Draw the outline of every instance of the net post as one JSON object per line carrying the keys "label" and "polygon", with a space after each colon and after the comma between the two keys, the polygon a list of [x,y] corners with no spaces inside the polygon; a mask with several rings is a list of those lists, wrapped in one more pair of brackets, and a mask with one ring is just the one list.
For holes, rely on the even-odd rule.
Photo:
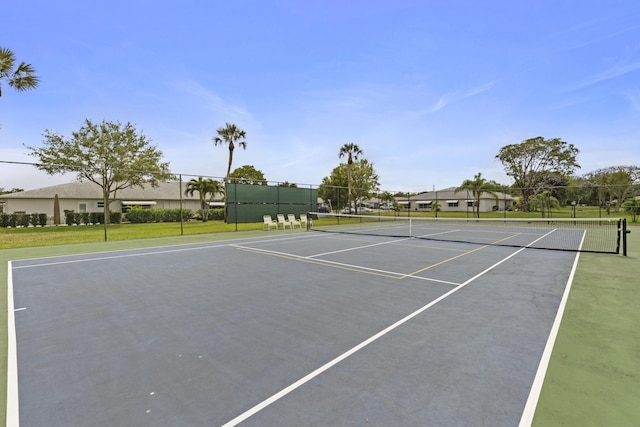
{"label": "net post", "polygon": [[627,257],[627,234],[630,233],[630,230],[627,230],[627,221],[625,217],[622,221],[622,231],[623,251],[623,256]]}

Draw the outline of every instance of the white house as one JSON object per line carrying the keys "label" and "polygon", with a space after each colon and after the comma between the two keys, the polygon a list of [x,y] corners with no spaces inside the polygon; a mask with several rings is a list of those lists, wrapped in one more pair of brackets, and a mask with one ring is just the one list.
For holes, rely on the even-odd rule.
{"label": "white house", "polygon": [[[396,201],[402,210],[418,211],[431,211],[434,203],[438,203],[439,211],[446,212],[458,212],[473,211],[475,201],[471,192],[463,191],[455,192],[455,186],[441,190],[424,192],[403,198],[396,198]],[[491,193],[483,192],[480,197],[479,208],[479,212],[503,211],[511,208],[515,200],[512,196],[501,192],[496,192],[497,199]]]}
{"label": "white house", "polygon": [[[0,195],[0,202],[5,213],[44,213],[49,217],[53,217],[55,195],[58,195],[61,213],[65,211],[84,212],[103,212],[102,188],[94,183],[87,181],[77,182],[42,188],[38,189]],[[142,187],[131,187],[117,191],[115,196],[111,196],[109,210],[125,212],[128,206],[140,206],[148,208],[178,208],[182,207],[194,211],[201,209],[198,192],[191,195],[185,195],[186,183],[174,182],[161,182],[157,187],[153,187],[149,184]],[[222,194],[216,194],[213,202],[209,203],[211,207],[220,207],[224,206]]]}

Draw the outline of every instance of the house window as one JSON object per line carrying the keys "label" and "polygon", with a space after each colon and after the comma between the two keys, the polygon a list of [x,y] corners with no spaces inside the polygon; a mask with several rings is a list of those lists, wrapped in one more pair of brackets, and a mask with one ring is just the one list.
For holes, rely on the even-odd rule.
{"label": "house window", "polygon": [[475,203],[474,204],[474,200],[467,200],[467,207],[474,207]]}
{"label": "house window", "polygon": [[104,208],[104,202],[102,201],[98,201],[97,203],[97,207],[100,208]]}
{"label": "house window", "polygon": [[448,200],[447,202],[447,206],[450,207],[458,207],[459,205],[459,201],[457,200]]}
{"label": "house window", "polygon": [[431,207],[431,201],[427,202],[418,202],[418,208],[421,209],[427,209]]}
{"label": "house window", "polygon": [[82,213],[83,212],[87,212],[87,204],[85,203],[79,203],[78,207],[78,211]]}

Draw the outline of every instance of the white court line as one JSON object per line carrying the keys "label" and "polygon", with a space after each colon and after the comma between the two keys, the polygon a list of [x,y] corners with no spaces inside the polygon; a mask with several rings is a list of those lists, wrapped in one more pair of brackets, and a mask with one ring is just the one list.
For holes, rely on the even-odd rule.
{"label": "white court line", "polygon": [[329,255],[361,249],[378,246],[383,245],[396,243],[406,241],[411,239],[409,238],[403,238],[395,240],[382,242],[349,248],[333,251],[318,254],[310,255],[309,254],[308,258],[313,258],[322,256]]}
{"label": "white court line", "polygon": [[386,328],[337,357],[268,398],[223,425],[222,427],[230,427],[235,426],[264,409],[270,405],[329,369],[363,348],[412,319],[436,304],[463,288],[467,285],[495,268],[526,249],[541,239],[552,233],[553,230],[526,246],[520,249],[496,263],[434,300],[400,320]]}
{"label": "white court line", "polygon": [[19,426],[19,409],[18,386],[17,357],[16,330],[15,326],[13,286],[12,273],[12,262],[8,261],[7,303],[8,307],[7,322],[8,341],[7,360],[7,391],[6,414],[6,426],[16,427]]}
{"label": "white court line", "polygon": [[[519,425],[519,427],[529,427],[532,423],[546,373],[550,361],[551,355],[559,329],[564,312],[579,260],[580,253],[578,250],[560,303],[546,344],[524,409]],[[579,247],[581,250],[586,234],[584,231]]]}
{"label": "white court line", "polygon": [[[117,255],[117,253],[132,251],[143,251],[150,248],[129,249],[125,249],[109,252],[116,255],[98,256],[87,258],[48,262],[18,266],[13,267],[16,269],[23,269],[37,267],[59,265],[115,259],[173,253],[191,251],[205,249],[212,249],[224,247],[234,246],[234,244],[228,243],[209,244],[197,246],[175,248],[123,254]],[[288,240],[297,238],[301,238],[304,236],[290,237],[272,237],[258,240],[254,239],[249,239],[246,243],[263,243],[266,241],[279,240]],[[39,259],[44,259],[67,258],[88,255],[92,254],[71,254],[45,258],[38,258],[19,260],[16,261],[27,261]],[[99,254],[105,252],[97,252],[93,254]],[[172,246],[166,246],[165,248],[172,248]],[[189,246],[187,245],[175,245],[178,246]]]}
{"label": "white court line", "polygon": [[405,274],[355,265],[326,260],[312,258],[304,256],[283,252],[244,246],[238,245],[233,245],[238,249],[275,255],[289,258],[297,260],[314,262],[315,263],[332,265],[359,270],[367,271],[396,276],[404,276]]}

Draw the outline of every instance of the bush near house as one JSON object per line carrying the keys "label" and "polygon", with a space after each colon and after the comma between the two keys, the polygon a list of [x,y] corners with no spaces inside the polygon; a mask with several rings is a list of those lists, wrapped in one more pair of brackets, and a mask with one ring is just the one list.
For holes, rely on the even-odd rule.
{"label": "bush near house", "polygon": [[182,214],[182,219],[187,220],[191,218],[193,212],[189,209],[182,209],[177,208],[173,209],[164,209],[160,208],[146,209],[138,206],[134,206],[127,211],[126,216],[131,223],[145,223],[168,222],[179,222],[181,219],[181,212]]}
{"label": "bush near house", "polygon": [[[207,216],[208,220],[224,220],[224,209],[222,208],[217,208],[213,209],[208,209],[207,212]],[[204,210],[199,210],[194,214],[194,219],[201,220],[204,216]]]}
{"label": "bush near house", "polygon": [[43,226],[47,225],[47,215],[42,213],[25,214],[21,213],[5,214],[7,213],[0,213],[0,227],[10,227],[14,228],[18,226],[24,227],[35,226]]}
{"label": "bush near house", "polygon": [[[104,222],[104,215],[102,212],[82,213],[76,213],[73,211],[65,211],[65,223],[68,225],[79,225],[100,224]],[[109,216],[111,224],[117,224],[121,223],[122,215],[120,212],[115,212],[111,211]]]}

